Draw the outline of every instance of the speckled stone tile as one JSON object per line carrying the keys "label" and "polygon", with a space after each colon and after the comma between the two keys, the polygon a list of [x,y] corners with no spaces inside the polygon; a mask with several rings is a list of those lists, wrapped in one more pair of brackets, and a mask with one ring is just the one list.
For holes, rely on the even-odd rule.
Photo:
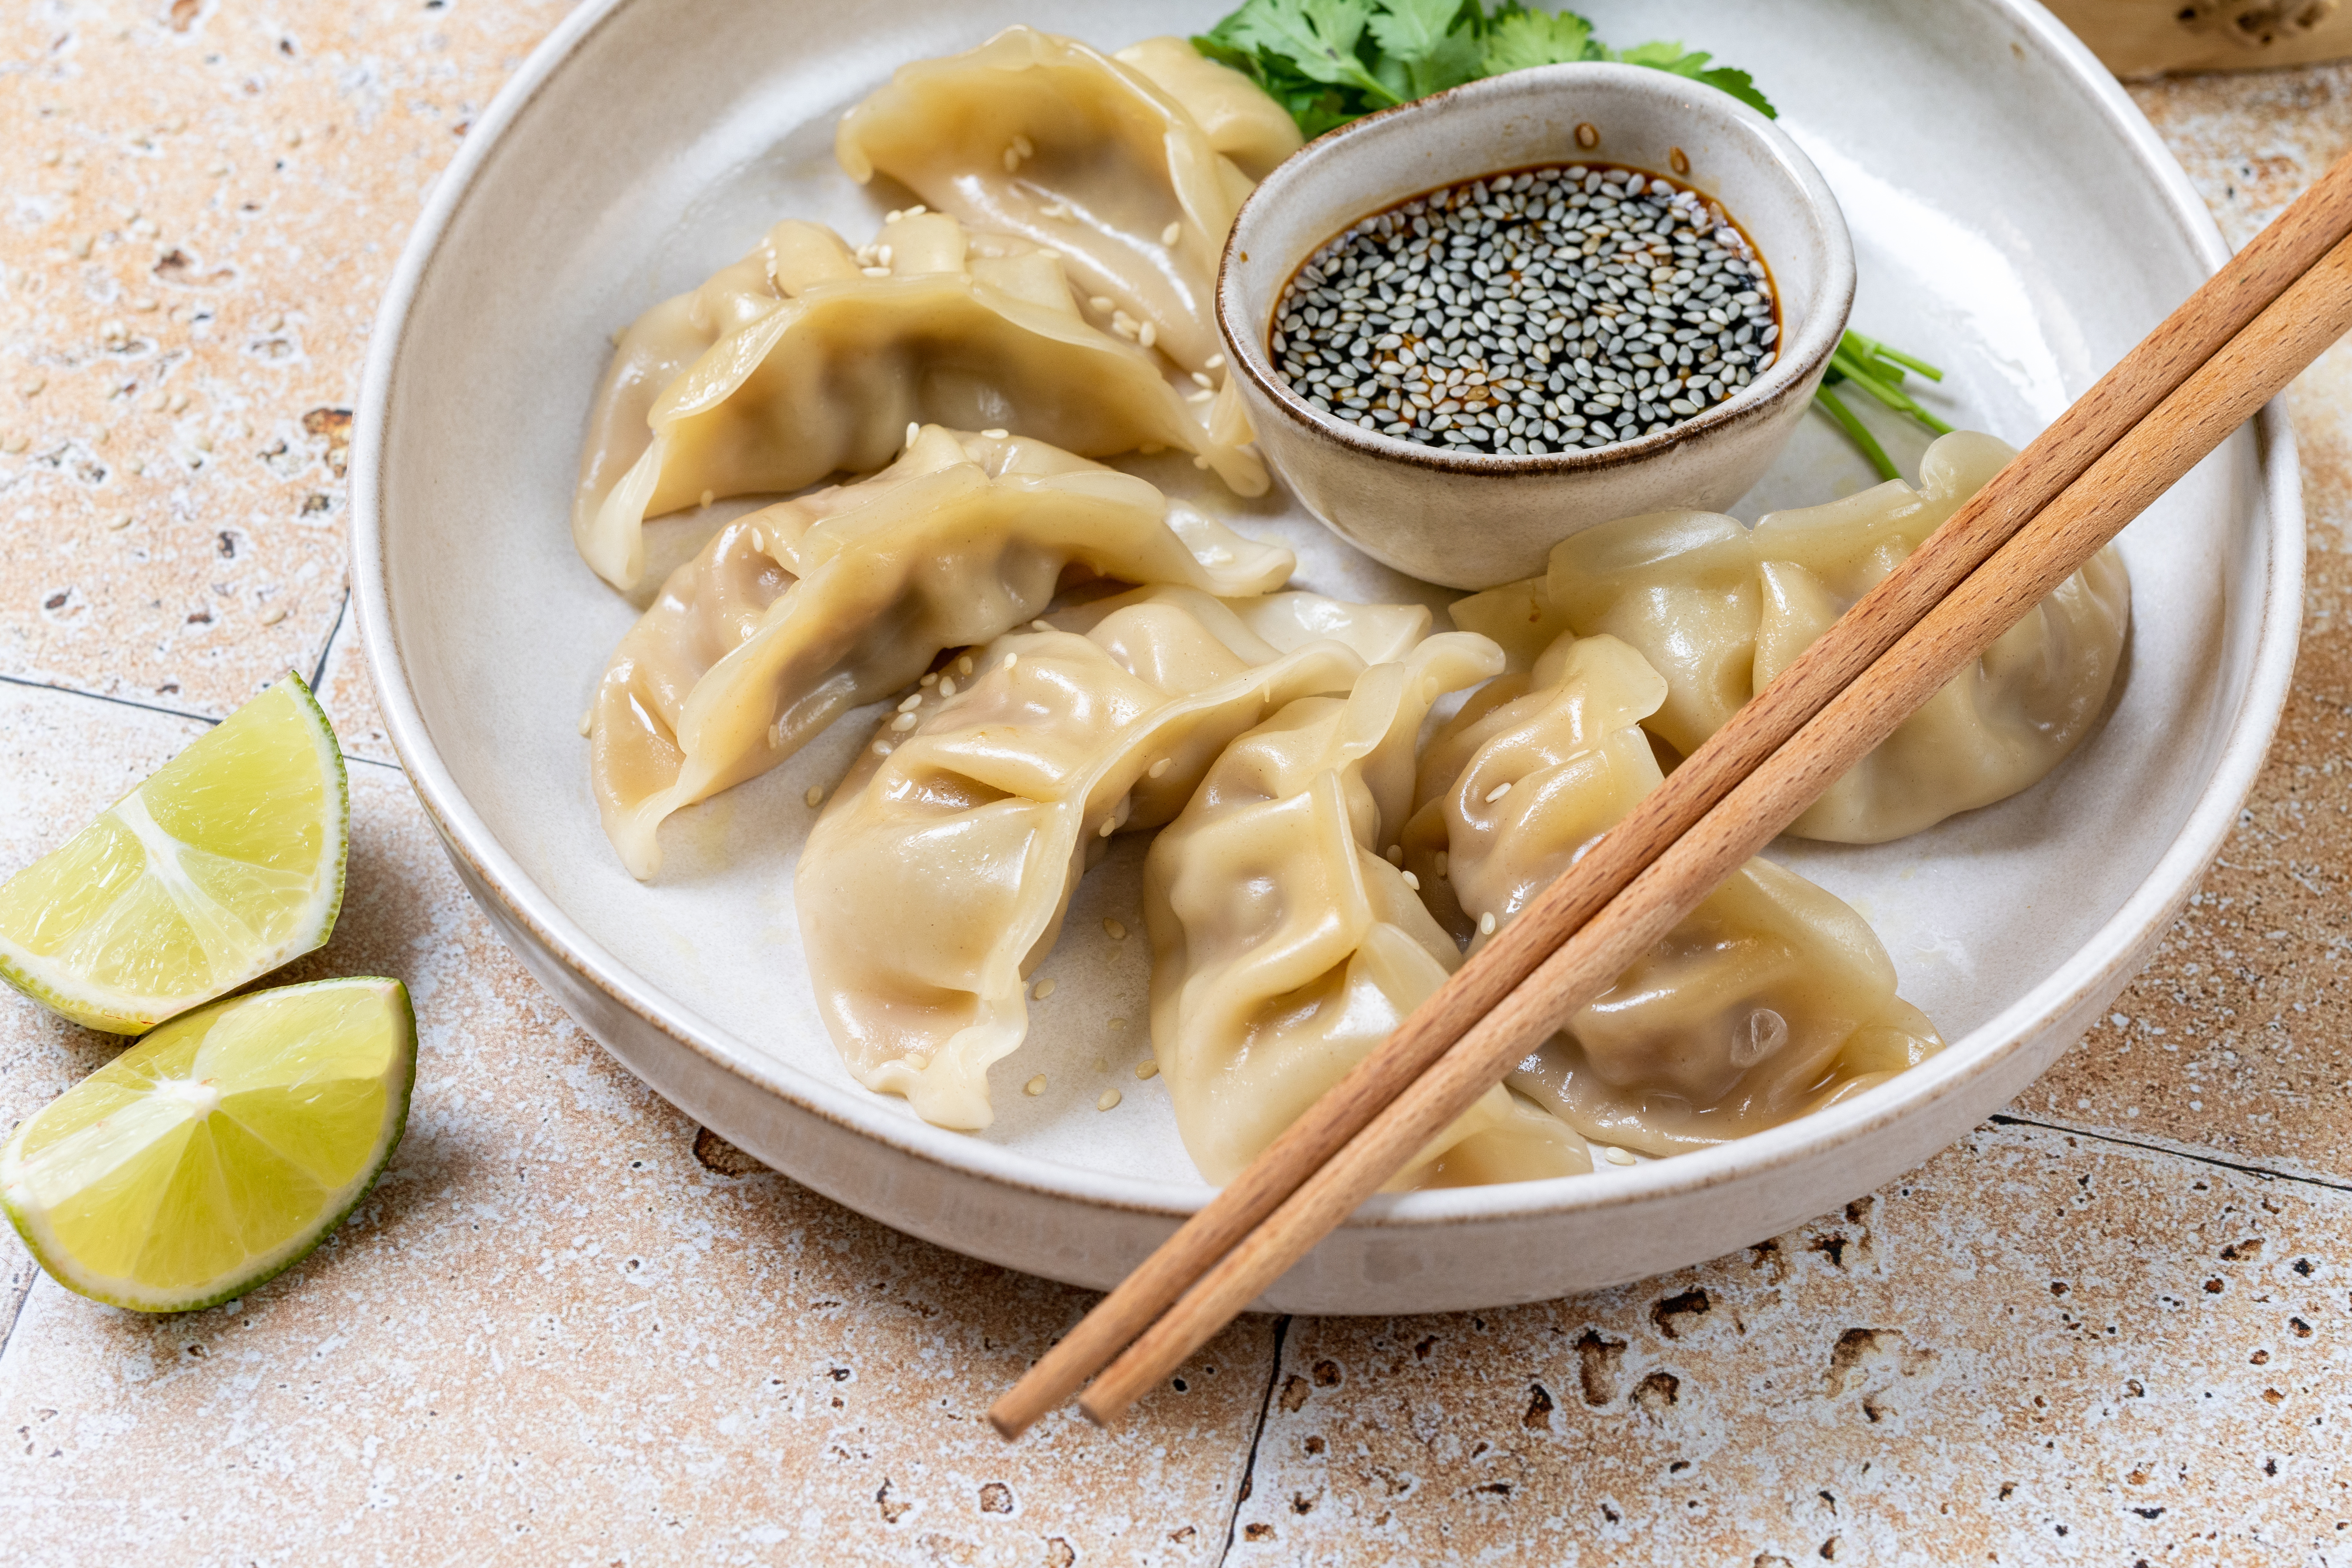
{"label": "speckled stone tile", "polygon": [[[482,1560],[503,1546],[530,1561],[734,1562],[835,1552],[856,1561],[996,1563],[1213,1563],[1221,1550],[1269,1373],[1270,1323],[1250,1319],[1202,1352],[1138,1431],[1113,1444],[1066,1416],[1010,1449],[979,1418],[986,1403],[1086,1307],[1087,1293],[998,1270],[891,1233],[755,1166],[677,1114],[590,1043],[506,953],[462,890],[398,770],[352,764],[353,837],[345,912],[331,944],[273,980],[385,972],[409,983],[421,1023],[421,1061],[408,1133],[376,1193],[309,1261],[236,1304],[184,1318],[150,1319],[87,1302],[43,1279],[29,1292],[0,1362],[0,1491],[13,1563],[89,1562],[96,1521],[112,1556],[142,1552],[169,1562],[358,1563],[423,1552],[430,1561]],[[42,849],[192,736],[196,724],[68,695],[0,689],[0,752],[13,763],[0,805],[0,854]],[[119,1048],[0,994],[0,1071],[10,1122]],[[69,732],[85,754],[50,763],[48,750]]]}
{"label": "speckled stone tile", "polygon": [[1988,1128],[1871,1199],[1758,1248],[1631,1288],[1511,1310],[1423,1319],[1291,1321],[1231,1563],[2352,1563],[2352,1472],[2344,1435],[2352,1343],[2348,1191],[2253,1176],[2048,1130]]}
{"label": "speckled stone tile", "polygon": [[[2019,1111],[2182,1145],[2211,1148],[2285,1169],[2352,1173],[2352,769],[2346,765],[2352,724],[2352,348],[2340,343],[2294,385],[2288,397],[2305,474],[2305,499],[2312,530],[2303,643],[2294,689],[2270,759],[2220,860],[2142,976],[2117,1001],[2109,1017],[2019,1101]],[[2135,85],[2131,91],[2188,170],[2232,243],[2242,243],[2352,144],[2352,65]]]}
{"label": "speckled stone tile", "polygon": [[312,672],[343,604],[346,555],[343,519],[350,412],[370,318],[406,230],[475,110],[566,6],[559,3],[443,5],[410,0],[253,8],[190,0],[89,4],[37,0],[0,17],[0,510],[40,531],[44,548],[0,555],[0,672],[221,716],[288,668]]}

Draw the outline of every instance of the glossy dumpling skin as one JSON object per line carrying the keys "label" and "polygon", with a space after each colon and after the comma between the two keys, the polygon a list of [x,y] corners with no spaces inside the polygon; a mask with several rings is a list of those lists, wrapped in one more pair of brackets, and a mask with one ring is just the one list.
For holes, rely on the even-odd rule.
{"label": "glossy dumpling skin", "polygon": [[648,418],[657,397],[718,341],[772,311],[783,300],[818,283],[857,277],[857,265],[829,228],[794,220],[777,224],[744,258],[719,271],[696,289],[673,297],[646,312],[618,336],[614,355],[592,405],[589,434],[583,449],[573,507],[574,535],[585,552],[598,509],[623,475],[641,458],[652,437]]}
{"label": "glossy dumpling skin", "polygon": [[656,306],[656,320],[627,334],[593,418],[573,516],[576,544],[591,566],[616,586],[632,587],[644,571],[643,520],[717,498],[796,490],[835,472],[876,470],[900,450],[909,424],[934,423],[964,429],[1006,428],[1087,457],[1167,446],[1196,453],[1240,494],[1262,494],[1268,482],[1255,454],[1215,435],[1167,383],[1153,354],[1083,320],[1056,256],[1018,238],[969,234],[950,216],[925,212],[885,224],[874,247],[855,254],[831,231],[802,224],[792,228],[793,266],[774,274],[778,298],[761,310],[754,289],[737,291],[739,324],[719,335],[649,403],[642,434],[628,430],[626,414],[692,327],[691,307]]}
{"label": "glossy dumpling skin", "polygon": [[1118,49],[1113,58],[1143,75],[1191,114],[1214,150],[1227,157],[1252,181],[1260,180],[1304,144],[1304,138],[1288,111],[1241,72],[1201,55],[1186,39],[1165,35]]}
{"label": "glossy dumpling skin", "polygon": [[843,712],[909,686],[943,649],[984,642],[1041,614],[1066,574],[1191,585],[1213,595],[1259,595],[1280,585],[1295,564],[1289,551],[1245,540],[1147,483],[1030,439],[962,434],[928,426],[891,467],[866,479],[782,502],[735,521],[670,579],[609,663],[591,710],[591,773],[606,831],[633,875],[648,879],[658,868],[657,826],[669,814],[781,763]]}
{"label": "glossy dumpling skin", "polygon": [[[1766,1129],[1870,1087],[1941,1047],[1931,1023],[1895,994],[1895,973],[1882,944],[1852,908],[1806,879],[1761,859],[1750,861],[1511,1077],[1510,1086],[1590,1138],[1656,1155],[1683,1152]],[[1528,672],[1507,674],[1478,691],[1424,752],[1404,850],[1433,911],[1475,952],[1664,777],[1640,725],[1664,698],[1665,683],[1624,643],[1607,636],[1556,640]]]}
{"label": "glossy dumpling skin", "polygon": [[[1154,1051],[1186,1148],[1206,1179],[1225,1184],[1441,984],[1460,961],[1457,948],[1384,851],[1400,830],[1411,800],[1416,739],[1436,698],[1485,679],[1501,666],[1501,653],[1486,639],[1454,632],[1428,639],[1401,661],[1369,670],[1348,695],[1298,700],[1229,746],[1147,856],[1144,908],[1154,952],[1150,1011]],[[1580,1141],[1499,1086],[1437,1139],[1392,1185],[1406,1187],[1552,1176],[1590,1169]]]}
{"label": "glossy dumpling skin", "polygon": [[1419,606],[1352,605],[1301,593],[1223,602],[1186,588],[1141,589],[1056,618],[1053,629],[1011,632],[955,664],[912,713],[905,732],[886,725],[836,791],[802,849],[793,887],[817,1005],[848,1068],[867,1088],[904,1096],[924,1120],[952,1129],[983,1129],[993,1119],[986,1070],[1022,1044],[1027,1023],[1024,979],[1052,949],[1076,881],[1117,832],[1153,829],[1175,816],[1225,742],[1297,696],[1349,689],[1370,658],[1391,658],[1425,635],[1429,613]]}
{"label": "glossy dumpling skin", "polygon": [[[1189,371],[1203,371],[1221,350],[1212,314],[1214,280],[1225,237],[1254,181],[1221,152],[1184,101],[1145,69],[1064,37],[1014,26],[967,54],[908,64],[844,118],[836,132],[836,155],[844,169],[862,183],[882,173],[977,229],[1013,234],[1059,251],[1081,297],[1109,301],[1094,315],[1132,338],[1149,322],[1154,345]],[[1144,54],[1212,114],[1255,97],[1287,123],[1287,116],[1251,82],[1178,45],[1202,68],[1174,71],[1174,57],[1150,47]],[[1227,112],[1221,121],[1261,153],[1267,149],[1265,118]]]}
{"label": "glossy dumpling skin", "polygon": [[[1910,552],[2015,454],[1992,437],[1963,431],[1939,438],[1922,458],[1919,490],[1895,480],[1834,503],[1766,515],[1752,530],[1717,513],[1672,512],[1622,520],[1580,533],[1554,549],[1547,576],[1467,598],[1453,607],[1456,624],[1497,638],[1520,664],[1560,631],[1618,636],[1637,649],[1665,677],[1670,694],[1646,728],[1681,753],[1694,750]],[[2070,752],[2101,713],[2120,667],[2129,613],[2129,582],[2118,553],[2108,546],[1831,788],[1790,830],[1801,837],[1869,844],[1896,838],[2030,788]]]}

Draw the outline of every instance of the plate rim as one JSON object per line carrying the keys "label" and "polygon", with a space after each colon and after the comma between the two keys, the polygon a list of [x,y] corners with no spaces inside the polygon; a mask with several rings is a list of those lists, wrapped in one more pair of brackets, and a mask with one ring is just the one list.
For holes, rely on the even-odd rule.
{"label": "plate rim", "polygon": [[[445,847],[472,868],[471,878],[572,976],[727,1074],[816,1117],[951,1174],[1095,1208],[1181,1220],[1198,1211],[1215,1190],[1063,1165],[921,1122],[871,1090],[829,1084],[787,1064],[761,1060],[756,1047],[653,987],[575,923],[497,838],[441,761],[408,679],[392,605],[383,533],[389,397],[416,299],[481,171],[557,73],[594,34],[635,0],[588,0],[560,21],[499,90],[434,186],[403,247],[373,320],[363,364],[353,437],[350,569],[355,627],[390,742]],[[2282,399],[2267,404],[2250,424],[2269,518],[2262,618],[2238,715],[2179,835],[2118,908],[2049,976],[1929,1060],[1851,1100],[1769,1130],[1670,1160],[1645,1162],[1596,1183],[1581,1176],[1381,1196],[1351,1214],[1343,1228],[1409,1228],[1523,1221],[1693,1195],[1823,1156],[1927,1109],[1993,1072],[2124,968],[2126,984],[2220,851],[2267,757],[2290,690],[2300,637],[2306,532],[2295,444]],[[2231,254],[2209,209],[2143,114],[2084,46],[2036,0],[1970,0],[1992,26],[2003,22],[2105,111],[2210,275]]]}

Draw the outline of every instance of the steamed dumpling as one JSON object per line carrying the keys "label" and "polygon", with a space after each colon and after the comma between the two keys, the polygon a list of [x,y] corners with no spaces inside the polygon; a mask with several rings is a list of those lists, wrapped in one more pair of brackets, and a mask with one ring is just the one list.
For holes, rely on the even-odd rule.
{"label": "steamed dumpling", "polygon": [[[1717,513],[1672,512],[1626,519],[1581,532],[1554,548],[1547,575],[1470,597],[1454,606],[1455,623],[1501,641],[1519,668],[1559,632],[1615,635],[1641,652],[1666,679],[1668,696],[1644,727],[1680,753],[1692,752],[2015,456],[1994,437],[1964,432],[1939,437],[1922,458],[1920,490],[1895,480],[1824,506],[1770,513],[1750,529]],[[2129,584],[2118,552],[2109,545],[1844,776],[1790,829],[1799,837],[1868,844],[1899,837],[2030,788],[2074,749],[2103,709],[2120,665],[2129,611]]]}
{"label": "steamed dumpling", "polygon": [[1243,73],[1203,56],[1182,37],[1162,35],[1118,50],[1113,58],[1144,75],[1191,114],[1214,150],[1229,158],[1251,181],[1260,180],[1304,144],[1304,138],[1289,112]]}
{"label": "steamed dumpling", "polygon": [[[1183,812],[1154,842],[1146,861],[1145,912],[1154,951],[1151,993],[1152,1045],[1187,1150],[1207,1180],[1226,1183],[1440,985],[1460,961],[1455,943],[1427,912],[1406,874],[1382,853],[1400,831],[1411,800],[1416,738],[1434,700],[1495,673],[1502,656],[1487,639],[1458,633],[1429,638],[1403,659],[1368,671],[1347,696],[1297,700],[1226,749]],[[1583,1147],[1561,1124],[1497,1086],[1435,1141],[1394,1184],[1408,1187],[1559,1175],[1590,1169]]]}
{"label": "steamed dumpling", "polygon": [[639,459],[652,438],[648,417],[659,395],[719,339],[764,316],[784,300],[814,285],[857,276],[856,266],[830,229],[792,219],[776,225],[748,255],[694,289],[654,306],[619,335],[614,355],[592,405],[588,437],[583,449],[573,507],[574,536],[584,554],[598,509],[617,482]]}
{"label": "steamed dumpling", "polygon": [[954,1129],[982,1129],[992,1120],[986,1069],[1019,1047],[1027,1027],[1025,978],[1053,947],[1076,883],[1117,831],[1155,828],[1175,816],[1224,742],[1297,696],[1348,689],[1370,660],[1391,659],[1426,634],[1429,612],[1418,606],[1355,605],[1299,593],[1222,602],[1192,590],[1159,586],[1055,616],[1051,629],[1012,632],[967,657],[867,747],[814,827],[800,858],[793,886],[817,1005],[849,1069],[868,1088],[904,1096],[925,1121]]}
{"label": "steamed dumpling", "polygon": [[881,172],[975,228],[1015,235],[1060,252],[1080,295],[1099,301],[1095,315],[1129,339],[1143,337],[1189,371],[1205,371],[1221,350],[1212,313],[1216,270],[1232,219],[1254,181],[1221,152],[1185,99],[1213,116],[1233,143],[1260,161],[1278,144],[1271,127],[1290,119],[1252,82],[1177,44],[1192,66],[1150,45],[1134,65],[1063,37],[1016,26],[965,54],[908,64],[844,118],[836,132],[836,158],[861,183]]}
{"label": "steamed dumpling", "polygon": [[[1758,858],[1738,871],[1510,1077],[1510,1085],[1591,1139],[1664,1156],[1770,1127],[1857,1092],[1924,1058],[1942,1043],[1926,1016],[1896,995],[1893,963],[1865,921],[1841,900],[1795,874]],[[1607,636],[1555,640],[1530,669],[1491,681],[1433,741],[1421,763],[1417,809],[1403,836],[1405,857],[1437,916],[1476,951],[1664,777],[1640,726],[1665,697],[1665,682],[1626,644]]]}
{"label": "steamed dumpling", "polygon": [[976,436],[926,426],[892,467],[865,480],[788,500],[736,520],[673,577],[612,658],[592,708],[592,776],[606,830],[633,874],[646,879],[658,868],[657,826],[669,814],[781,763],[844,711],[911,685],[942,649],[984,642],[1041,613],[1070,570],[1135,583],[1185,584],[1214,595],[1260,595],[1281,584],[1295,563],[1288,550],[1247,541],[1140,480],[1024,437]]}
{"label": "steamed dumpling", "polygon": [[[1021,239],[969,234],[946,214],[921,213],[886,223],[875,245],[855,254],[832,231],[808,225],[780,226],[756,256],[727,271],[728,286],[661,306],[626,336],[593,414],[573,517],[576,543],[590,564],[615,586],[632,587],[644,570],[643,519],[717,498],[797,489],[835,472],[877,469],[901,447],[910,423],[1011,429],[1087,457],[1164,446],[1194,452],[1240,494],[1262,494],[1268,482],[1257,458],[1195,416],[1142,348],[1085,322],[1056,255]],[[708,331],[711,342],[651,400],[640,435],[625,416],[667,365]],[[771,301],[752,278],[753,262],[775,285]]]}

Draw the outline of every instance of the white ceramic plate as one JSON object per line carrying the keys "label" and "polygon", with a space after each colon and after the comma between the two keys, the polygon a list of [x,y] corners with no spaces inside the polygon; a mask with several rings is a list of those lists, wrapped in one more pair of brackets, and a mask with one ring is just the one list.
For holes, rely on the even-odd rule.
{"label": "white ceramic plate", "polygon": [[[404,255],[370,348],[358,442],[353,570],[362,633],[393,739],[471,889],[530,967],[616,1056],[696,1119],[814,1188],[911,1233],[1016,1268],[1098,1287],[1117,1279],[1203,1199],[1158,1084],[1137,1082],[1149,957],[1141,935],[1109,941],[1100,918],[1136,919],[1139,845],[1129,841],[1082,885],[1025,1047],[995,1073],[998,1125],[979,1137],[937,1131],[848,1078],[815,1016],[803,970],[790,879],[811,783],[831,784],[871,723],[856,715],[780,770],[672,820],[660,881],[634,883],[599,831],[577,721],[605,658],[636,613],[574,557],[565,518],[584,411],[617,326],[739,255],[778,216],[827,219],[858,240],[904,195],[854,186],[831,161],[834,120],[899,62],[970,47],[1019,20],[1113,46],[1213,20],[1218,5],[841,0],[815,25],[806,7],[698,0],[591,0],[562,23],[478,122]],[[1408,1195],[1372,1203],[1269,1293],[1285,1310],[1370,1312],[1454,1309],[1546,1297],[1667,1269],[1762,1237],[1864,1192],[1946,1144],[2039,1074],[2117,992],[2220,846],[2264,752],[2292,671],[2304,548],[2294,458],[2275,410],[2231,441],[2125,535],[2136,608],[2126,678],[2103,728],[2054,775],[2020,797],[1884,847],[1782,845],[1778,857],[1855,903],[1887,942],[1904,984],[1954,1043],[1931,1063],[1830,1112],[1707,1152],[1566,1181]],[[1753,71],[1844,205],[1862,265],[1855,323],[1944,363],[1955,418],[2021,444],[2225,257],[2202,205],[2126,98],[2047,13],[2018,0],[1825,0],[1741,8],[1693,3],[1591,5],[1604,37],[1682,37]],[[1444,600],[1349,552],[1280,500],[1245,505],[1201,484],[1186,464],[1138,469],[1299,551],[1303,581],[1328,593]],[[1739,513],[1848,493],[1870,476],[1824,420],[1812,419]],[[697,542],[709,519],[656,527],[673,552]]]}

